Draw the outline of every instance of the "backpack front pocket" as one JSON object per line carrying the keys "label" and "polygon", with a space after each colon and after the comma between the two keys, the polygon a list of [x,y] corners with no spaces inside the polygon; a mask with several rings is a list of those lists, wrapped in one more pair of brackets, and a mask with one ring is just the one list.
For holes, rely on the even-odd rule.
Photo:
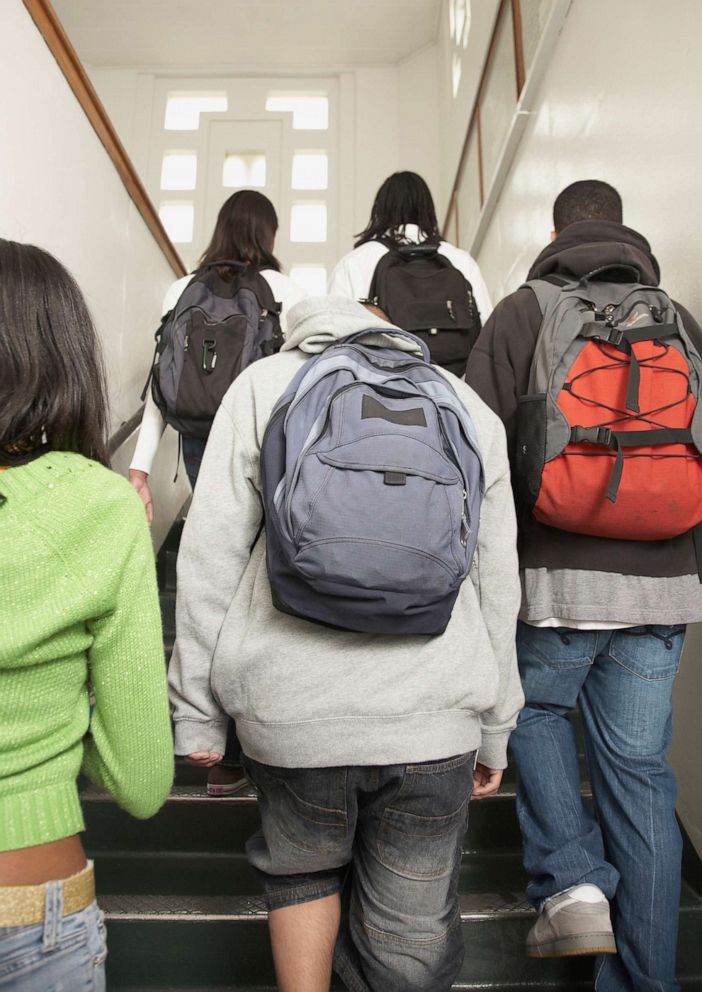
{"label": "backpack front pocket", "polygon": [[404,435],[393,435],[393,458],[385,457],[369,437],[308,454],[309,472],[300,473],[304,489],[306,476],[320,481],[305,504],[306,512],[298,518],[296,532],[296,563],[308,576],[363,588],[416,590],[439,596],[466,573],[467,527],[462,476],[446,457],[429,446]]}
{"label": "backpack front pocket", "polygon": [[184,419],[196,413],[196,419],[204,421],[209,426],[227,390],[240,371],[242,354],[246,338],[247,322],[245,315],[237,314],[219,322],[210,322],[200,313],[194,313],[184,348],[184,362],[176,400],[176,413]]}

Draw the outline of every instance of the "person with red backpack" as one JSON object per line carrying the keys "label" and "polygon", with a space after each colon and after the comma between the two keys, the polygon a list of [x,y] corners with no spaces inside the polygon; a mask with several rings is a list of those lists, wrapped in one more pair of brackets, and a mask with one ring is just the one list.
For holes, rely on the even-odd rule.
{"label": "person with red backpack", "polygon": [[[702,516],[702,413],[699,403],[702,374],[702,332],[691,314],[659,289],[659,267],[645,238],[622,224],[622,200],[615,189],[602,181],[588,179],[566,187],[554,202],[554,238],[533,263],[526,284],[498,304],[471,353],[465,379],[502,419],[506,427],[519,522],[519,550],[523,597],[516,642],[526,703],[510,742],[519,770],[518,806],[530,898],[540,913],[527,938],[527,953],[534,958],[594,954],[598,992],[674,992],[682,842],[675,817],[676,784],[666,756],[671,740],[673,682],[678,669],[687,623],[702,620],[702,543],[698,538]],[[596,817],[582,799],[576,738],[569,714],[579,706]]]}

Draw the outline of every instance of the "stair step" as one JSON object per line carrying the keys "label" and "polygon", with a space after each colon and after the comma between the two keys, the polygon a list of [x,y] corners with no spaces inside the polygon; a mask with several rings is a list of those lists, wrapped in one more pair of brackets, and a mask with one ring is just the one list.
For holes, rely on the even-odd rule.
{"label": "stair step", "polygon": [[[248,838],[260,828],[257,800],[249,794],[211,800],[196,788],[178,787],[155,817],[145,821],[137,821],[109,801],[89,792],[85,795],[83,805],[87,829],[86,843],[91,854],[113,849],[117,837],[121,849],[151,851],[172,850],[175,841],[180,851],[230,852],[243,849]],[[513,797],[508,793],[475,803],[471,809],[465,844],[466,850],[512,850],[520,846],[520,836]]]}
{"label": "stair step", "polygon": [[[152,988],[152,975],[163,986],[198,986],[205,974],[212,986],[263,987],[274,984],[265,908],[259,895],[225,896],[141,896],[127,895],[100,896],[100,904],[106,913],[111,953],[110,989],[125,986]],[[466,952],[458,988],[514,989],[517,968],[524,988],[572,988],[574,982],[588,982],[593,964],[591,957],[543,960],[526,958],[523,943],[536,914],[521,892],[494,892],[462,894],[461,911]],[[680,919],[679,975],[691,981],[700,979],[702,971],[698,944],[702,915],[702,900],[684,885]]]}
{"label": "stair step", "polygon": [[[246,840],[259,829],[260,823],[255,792],[249,788],[230,797],[209,798],[201,785],[175,786],[161,810],[148,821],[137,821],[116,806],[108,795],[91,788],[83,791],[83,802],[87,832],[86,841],[91,854],[114,848],[116,837],[122,850],[171,851],[175,838],[179,850],[185,852],[197,851],[220,852],[243,851]],[[464,845],[467,851],[515,850],[521,846],[521,839],[514,801],[514,788],[507,784],[497,795],[471,804],[468,828]],[[589,796],[589,788],[584,786],[584,795]]]}
{"label": "stair step", "polygon": [[[139,897],[157,893],[165,898],[178,898],[182,895],[233,896],[257,891],[258,885],[255,874],[243,853],[169,852],[147,852],[110,850],[105,852],[91,852],[96,867],[97,889],[101,897],[127,892]],[[476,893],[495,891],[524,891],[527,879],[521,864],[521,852],[515,851],[489,854],[465,852],[462,859],[460,887],[463,891]]]}

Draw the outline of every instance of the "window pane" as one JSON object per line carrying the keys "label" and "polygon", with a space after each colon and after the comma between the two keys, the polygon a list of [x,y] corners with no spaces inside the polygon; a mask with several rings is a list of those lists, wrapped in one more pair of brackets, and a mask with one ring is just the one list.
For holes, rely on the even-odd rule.
{"label": "window pane", "polygon": [[325,242],[327,237],[327,208],[325,204],[311,203],[297,203],[292,206],[291,215],[291,242]]}
{"label": "window pane", "polygon": [[228,110],[228,102],[226,93],[201,92],[203,93],[170,93],[167,99],[164,128],[168,130],[197,130],[199,126],[199,117],[201,112],[219,112]]}
{"label": "window pane", "polygon": [[293,129],[324,130],[328,129],[328,101],[327,96],[294,94],[280,94],[272,93],[267,97],[266,106],[267,111],[293,112]]}
{"label": "window pane", "polygon": [[265,153],[257,151],[237,153],[227,153],[224,161],[222,183],[226,187],[252,187],[261,188],[266,186],[266,158]]}
{"label": "window pane", "polygon": [[293,157],[292,170],[292,189],[328,189],[328,158],[326,152],[309,152],[296,152]]}
{"label": "window pane", "polygon": [[516,108],[516,74],[512,27],[512,10],[509,4],[504,8],[497,31],[492,58],[485,79],[480,105],[481,136],[482,140],[485,195],[488,194],[505,140],[510,129]]}
{"label": "window pane", "polygon": [[159,216],[171,240],[175,243],[189,243],[193,241],[194,208],[193,203],[162,203],[159,208]]}
{"label": "window pane", "polygon": [[160,189],[165,190],[190,190],[196,188],[197,158],[195,152],[168,152],[163,155]]}
{"label": "window pane", "polygon": [[290,278],[311,295],[316,296],[325,295],[327,283],[327,271],[325,266],[315,265],[297,265],[290,268]]}

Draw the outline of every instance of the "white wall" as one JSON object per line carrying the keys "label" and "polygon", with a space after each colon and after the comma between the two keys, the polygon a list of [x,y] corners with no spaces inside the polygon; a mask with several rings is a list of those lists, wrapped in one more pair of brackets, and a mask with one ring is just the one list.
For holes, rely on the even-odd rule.
{"label": "white wall", "polygon": [[[702,284],[698,258],[702,249],[702,199],[699,194],[702,150],[702,118],[699,111],[702,75],[698,38],[702,37],[702,5],[694,0],[619,0],[614,11],[611,0],[573,0],[529,121],[477,257],[495,301],[518,286],[535,256],[549,240],[552,201],[562,188],[576,179],[599,178],[614,184],[624,197],[624,222],[646,234],[661,264],[663,286],[702,319]],[[702,697],[702,628],[691,629],[677,689],[673,759],[680,781],[680,811],[698,847],[702,853],[702,775],[699,758],[702,735],[699,714]]]}
{"label": "white wall", "polygon": [[443,218],[441,207],[443,196],[441,165],[442,160],[440,143],[439,100],[439,46],[435,44],[405,60],[398,67],[399,153],[399,168],[416,172],[423,176],[430,188],[434,197],[440,224]]}
{"label": "white wall", "polygon": [[[33,243],[51,252],[70,270],[85,293],[103,344],[109,377],[112,429],[132,416],[140,404],[139,396],[153,352],[153,331],[159,318],[163,293],[175,275],[131,201],[115,169],[34,24],[20,0],[4,0],[0,7],[0,119],[3,149],[0,159],[0,237]],[[157,540],[188,492],[168,487],[159,501],[160,516],[155,535]]]}

